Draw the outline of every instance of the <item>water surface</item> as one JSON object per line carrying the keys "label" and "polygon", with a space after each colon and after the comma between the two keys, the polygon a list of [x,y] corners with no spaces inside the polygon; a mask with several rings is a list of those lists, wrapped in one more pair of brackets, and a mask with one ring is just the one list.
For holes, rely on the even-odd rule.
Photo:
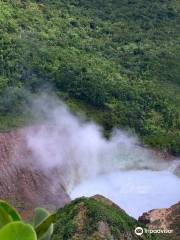
{"label": "water surface", "polygon": [[97,176],[97,177],[87,180],[76,186],[70,194],[72,199],[83,196],[91,196],[96,194],[100,194],[110,199],[117,204],[133,217],[138,218],[142,213],[150,210],[156,208],[165,208],[170,206],[176,203],[180,200],[180,178],[179,178],[169,171],[162,171],[140,170],[132,170],[130,171],[118,171],[107,174]]}

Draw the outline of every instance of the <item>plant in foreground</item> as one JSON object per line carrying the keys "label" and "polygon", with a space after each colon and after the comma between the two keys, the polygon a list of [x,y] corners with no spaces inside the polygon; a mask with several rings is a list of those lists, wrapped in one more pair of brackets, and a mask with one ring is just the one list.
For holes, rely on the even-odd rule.
{"label": "plant in foreground", "polygon": [[10,205],[7,202],[0,200],[0,240],[14,240],[18,239],[19,240],[50,240],[51,235],[53,231],[53,223],[55,218],[55,214],[51,215],[50,215],[48,211],[42,208],[39,208],[35,209],[35,211],[32,225],[24,222],[18,212]]}

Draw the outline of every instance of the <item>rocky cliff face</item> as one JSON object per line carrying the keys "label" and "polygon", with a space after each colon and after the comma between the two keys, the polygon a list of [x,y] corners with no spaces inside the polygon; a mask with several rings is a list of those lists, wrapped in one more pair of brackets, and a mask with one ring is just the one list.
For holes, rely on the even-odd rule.
{"label": "rocky cliff face", "polygon": [[147,228],[152,229],[156,229],[173,230],[171,237],[171,239],[180,239],[180,202],[177,203],[169,208],[158,209],[154,209],[146,213],[139,217],[139,221],[145,224]]}
{"label": "rocky cliff face", "polygon": [[29,128],[25,128],[7,133],[0,133],[0,198],[7,200],[14,204],[21,212],[25,218],[28,218],[34,208],[38,206],[43,206],[47,208],[53,208],[57,206],[64,206],[70,199],[66,192],[61,184],[55,184],[52,178],[50,176],[53,174],[46,173],[33,167],[33,161],[38,161],[33,156],[31,152],[27,147],[25,137],[29,130]]}

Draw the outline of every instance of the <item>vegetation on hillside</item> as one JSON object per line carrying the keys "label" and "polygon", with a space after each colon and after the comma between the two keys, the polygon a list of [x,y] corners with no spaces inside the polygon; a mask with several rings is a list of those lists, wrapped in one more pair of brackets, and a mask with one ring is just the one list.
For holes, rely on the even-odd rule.
{"label": "vegetation on hillside", "polygon": [[134,231],[136,227],[140,227],[144,228],[144,225],[128,215],[121,209],[115,205],[115,204],[101,196],[96,199],[96,197],[88,198],[80,198],[73,201],[69,204],[62,208],[58,210],[54,226],[54,231],[52,235],[51,240],[98,240],[119,239],[123,240],[127,239],[131,239],[135,240],[142,239],[156,240],[169,239],[162,233],[160,238],[154,234],[148,234],[144,233],[143,236],[137,236]]}
{"label": "vegetation on hillside", "polygon": [[[123,240],[128,239],[139,240],[137,239],[150,240],[168,240],[169,236],[162,234],[155,234],[143,232],[143,235],[139,236],[135,234],[135,228],[140,227],[145,228],[145,225],[131,217],[123,210],[109,200],[99,195],[89,198],[84,197],[76,199],[58,210],[53,214],[50,215],[46,210],[41,208],[35,209],[34,216],[30,223],[26,223],[15,209],[5,201],[0,200],[0,237],[4,240],[13,240],[17,239],[22,240],[96,240],[120,239]],[[176,232],[172,239],[176,240]]]}
{"label": "vegetation on hillside", "polygon": [[140,135],[143,142],[177,155],[180,154],[180,46],[180,2],[176,0],[159,0],[155,1],[143,0],[90,0],[48,0],[40,1],[0,0],[0,7],[0,130],[4,130],[24,124],[26,117],[22,112],[22,106],[26,105],[28,110],[28,98],[33,94],[37,94],[50,88],[58,95],[63,97],[75,109],[82,109],[104,126],[108,133],[114,127],[130,129]]}

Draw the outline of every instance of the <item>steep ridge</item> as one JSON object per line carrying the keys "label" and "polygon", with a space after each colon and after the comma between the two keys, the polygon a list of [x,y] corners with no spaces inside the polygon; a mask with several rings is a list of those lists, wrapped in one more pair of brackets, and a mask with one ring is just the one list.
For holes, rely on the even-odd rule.
{"label": "steep ridge", "polygon": [[[74,200],[69,204],[65,205],[65,207],[59,209],[56,214],[56,218],[54,226],[54,231],[51,238],[53,240],[108,240],[112,239],[121,240],[139,240],[137,239],[146,240],[146,239],[153,240],[170,240],[172,235],[173,234],[158,234],[147,232],[144,229],[148,230],[146,225],[136,220],[130,216],[123,210],[108,199],[100,195],[96,195],[96,196],[89,198],[82,197]],[[143,234],[136,234],[135,229],[138,227],[143,229]],[[177,235],[172,239],[178,240]]]}
{"label": "steep ridge", "polygon": [[62,185],[58,184],[55,185],[52,178],[51,179],[51,174],[46,173],[34,168],[32,162],[38,160],[33,158],[32,154],[26,145],[25,136],[27,134],[28,128],[18,129],[18,130],[7,133],[0,133],[0,198],[7,200],[13,203],[22,213],[25,218],[29,217],[33,209],[38,206],[43,206],[51,209],[57,206],[61,207],[70,200],[68,195]]}

